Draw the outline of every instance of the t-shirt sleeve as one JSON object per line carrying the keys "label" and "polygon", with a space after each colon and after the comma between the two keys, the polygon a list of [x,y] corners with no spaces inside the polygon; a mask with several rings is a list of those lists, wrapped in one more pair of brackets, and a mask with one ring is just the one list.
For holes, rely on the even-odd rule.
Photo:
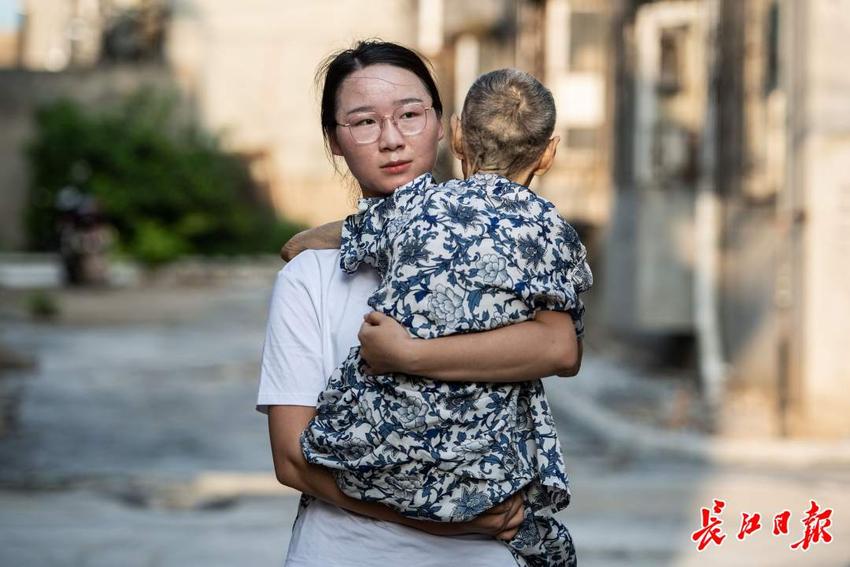
{"label": "t-shirt sleeve", "polygon": [[348,216],[343,223],[341,236],[340,257],[340,268],[351,275],[356,272],[362,263],[368,264],[382,271],[386,264],[385,252],[383,248],[385,241],[383,237],[387,204],[386,199],[376,198],[360,199],[358,207],[358,212]]}
{"label": "t-shirt sleeve", "polygon": [[581,242],[574,228],[558,216],[550,225],[550,238],[541,262],[528,280],[526,301],[536,310],[564,311],[570,313],[575,325],[577,338],[582,338],[584,334],[584,305],[579,296],[592,287],[593,279],[587,260],[585,247]]}
{"label": "t-shirt sleeve", "polygon": [[314,254],[308,251],[297,256],[278,273],[271,297],[265,341],[263,347],[256,410],[267,414],[269,405],[315,406],[320,392],[324,390],[327,379],[323,365],[320,298],[321,282],[319,266]]}

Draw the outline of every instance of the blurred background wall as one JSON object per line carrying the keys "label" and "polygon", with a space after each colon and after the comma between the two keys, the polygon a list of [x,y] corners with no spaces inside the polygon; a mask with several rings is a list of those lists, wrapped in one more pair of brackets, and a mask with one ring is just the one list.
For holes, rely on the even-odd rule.
{"label": "blurred background wall", "polygon": [[[694,368],[716,432],[731,436],[847,436],[850,432],[850,363],[842,351],[850,342],[850,172],[850,75],[838,71],[834,55],[850,49],[850,0],[481,0],[314,0],[310,2],[182,0],[5,0],[0,17],[0,195],[0,241],[7,250],[27,247],[21,216],[27,199],[28,174],[22,150],[32,133],[31,114],[39,103],[67,95],[94,109],[143,85],[179,89],[183,111],[222,136],[226,148],[243,156],[276,212],[311,225],[338,218],[351,210],[351,189],[333,170],[323,148],[313,76],[321,59],[361,38],[378,37],[417,48],[432,60],[448,113],[458,111],[468,87],[480,72],[511,65],[541,77],[557,96],[561,144],[555,169],[536,185],[579,229],[591,249],[597,281],[594,310],[605,315],[594,331],[659,357],[678,356]],[[458,173],[444,147],[437,172],[442,178]]]}

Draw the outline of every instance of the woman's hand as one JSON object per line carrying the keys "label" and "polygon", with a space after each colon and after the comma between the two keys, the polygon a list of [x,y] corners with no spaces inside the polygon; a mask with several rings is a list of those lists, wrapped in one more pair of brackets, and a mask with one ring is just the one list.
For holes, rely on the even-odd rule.
{"label": "woman's hand", "polygon": [[471,521],[459,523],[437,522],[408,518],[382,504],[357,500],[342,493],[337,486],[334,478],[329,469],[306,462],[300,444],[300,436],[316,412],[315,407],[297,406],[270,406],[268,421],[274,467],[278,480],[285,485],[347,510],[379,520],[393,522],[420,530],[434,535],[447,536],[467,534],[483,534],[506,540],[513,538],[523,518],[522,496],[517,495],[483,513]]}
{"label": "woman's hand", "polygon": [[408,361],[414,356],[417,339],[411,337],[401,324],[394,319],[379,312],[373,311],[364,316],[364,321],[357,336],[361,345],[361,356],[366,364],[366,373],[371,374],[384,374],[396,372],[406,372],[409,366]]}
{"label": "woman's hand", "polygon": [[434,522],[419,520],[409,520],[408,525],[435,535],[448,536],[471,534],[487,535],[503,541],[509,541],[515,536],[524,518],[524,502],[520,494],[516,494],[504,502],[486,511],[474,519],[466,522],[450,523]]}
{"label": "woman's hand", "polygon": [[474,530],[472,533],[479,533],[489,535],[494,535],[496,539],[507,541],[515,536],[524,518],[524,501],[521,494],[517,493],[504,502],[486,511],[476,518],[466,523]]}

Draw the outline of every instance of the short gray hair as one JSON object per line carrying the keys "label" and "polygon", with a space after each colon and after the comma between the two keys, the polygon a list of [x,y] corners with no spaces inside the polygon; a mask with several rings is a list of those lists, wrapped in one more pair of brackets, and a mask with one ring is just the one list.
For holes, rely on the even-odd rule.
{"label": "short gray hair", "polygon": [[496,171],[508,177],[534,164],[548,144],[554,130],[556,114],[554,99],[550,91],[530,74],[514,69],[501,69],[481,75],[471,86],[464,102],[461,118],[465,156],[471,171],[483,170]]}

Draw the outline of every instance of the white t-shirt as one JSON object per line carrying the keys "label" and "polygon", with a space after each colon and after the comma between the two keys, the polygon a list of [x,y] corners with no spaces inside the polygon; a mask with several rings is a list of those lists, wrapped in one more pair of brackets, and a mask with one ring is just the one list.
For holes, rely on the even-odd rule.
{"label": "white t-shirt", "polygon": [[[257,409],[267,414],[269,405],[314,406],[330,375],[357,342],[357,333],[369,308],[365,300],[380,284],[376,272],[364,266],[353,276],[346,275],[338,268],[339,250],[304,251],[279,272],[272,295],[266,339],[263,351]],[[403,564],[421,567],[516,567],[516,562],[505,544],[487,536],[440,537],[390,522],[382,522],[348,512],[317,499],[300,512],[295,522],[285,565],[289,567],[390,567]]]}

